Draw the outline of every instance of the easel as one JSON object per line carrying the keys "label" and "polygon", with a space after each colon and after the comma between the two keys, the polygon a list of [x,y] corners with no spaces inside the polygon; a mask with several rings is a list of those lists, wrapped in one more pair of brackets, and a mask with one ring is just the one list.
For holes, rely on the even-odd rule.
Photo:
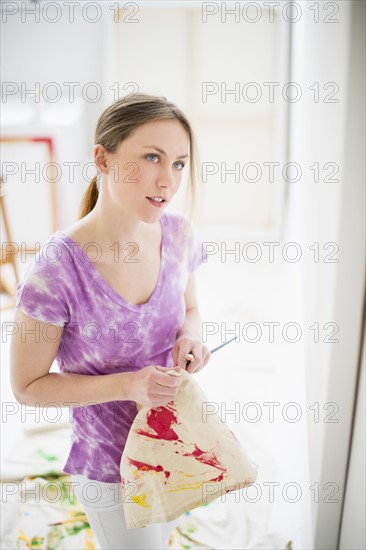
{"label": "easel", "polygon": [[0,259],[0,270],[7,263],[11,264],[14,275],[15,284],[10,283],[2,276],[0,280],[0,287],[1,293],[4,293],[10,296],[10,300],[4,305],[1,304],[1,310],[3,310],[15,307],[16,297],[16,287],[19,281],[19,276],[15,258],[18,251],[12,238],[6,209],[5,200],[4,186],[2,177],[0,175],[0,203],[1,213],[4,225],[5,239],[5,244],[8,245],[13,246],[13,252],[11,253],[7,251],[2,240]]}
{"label": "easel", "polygon": [[[1,188],[1,212],[4,221],[5,239],[2,238],[0,260],[0,271],[4,264],[10,263],[13,269],[14,275],[14,284],[10,283],[2,277],[0,281],[1,292],[6,294],[11,297],[6,304],[0,306],[0,310],[4,310],[15,307],[16,299],[16,290],[19,280],[19,276],[17,268],[15,256],[19,251],[17,245],[11,237],[11,233],[6,210],[2,179],[0,176]],[[56,172],[54,164],[54,143],[52,138],[48,137],[17,137],[15,136],[7,137],[1,136],[0,143],[24,143],[26,142],[46,144],[49,162],[49,170],[51,174],[50,181],[49,195],[50,199],[52,231],[57,231],[58,225],[57,194],[56,196]],[[4,250],[4,242],[14,246],[12,252]],[[28,253],[33,251],[27,247]],[[32,252],[37,253],[37,248]]]}

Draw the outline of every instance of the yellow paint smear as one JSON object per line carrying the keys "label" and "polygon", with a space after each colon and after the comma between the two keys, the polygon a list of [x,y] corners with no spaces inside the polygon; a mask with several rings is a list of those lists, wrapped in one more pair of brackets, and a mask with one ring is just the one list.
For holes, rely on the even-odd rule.
{"label": "yellow paint smear", "polygon": [[18,541],[22,541],[25,543],[26,547],[30,549],[31,547],[30,539],[26,536],[23,530],[19,528],[18,531],[20,534],[17,538]]}
{"label": "yellow paint smear", "polygon": [[156,475],[160,474],[164,474],[164,472],[163,471],[159,471],[153,470],[147,467],[140,467],[142,468],[137,468],[133,470],[133,476],[134,480],[145,479],[143,478],[147,476],[145,475],[152,475],[152,474]]}
{"label": "yellow paint smear", "polygon": [[203,484],[202,480],[198,482],[184,485],[178,485],[180,486],[175,489],[173,488],[169,488],[169,492],[176,492],[182,490],[196,489],[201,487]]}
{"label": "yellow paint smear", "polygon": [[86,536],[85,540],[86,550],[95,550],[95,545],[93,541],[93,532],[91,528],[90,529],[86,529]]}
{"label": "yellow paint smear", "polygon": [[145,508],[150,508],[146,501],[147,497],[148,496],[144,493],[140,495],[138,495],[132,496],[131,499],[132,501],[141,506]]}

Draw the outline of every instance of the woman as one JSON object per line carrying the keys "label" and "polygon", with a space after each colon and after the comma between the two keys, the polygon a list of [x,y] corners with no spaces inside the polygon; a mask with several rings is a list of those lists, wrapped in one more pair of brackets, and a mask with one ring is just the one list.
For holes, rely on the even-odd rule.
{"label": "woman", "polygon": [[[137,413],[137,403],[151,407],[164,405],[176,398],[181,380],[165,372],[167,368],[185,368],[191,373],[199,371],[209,362],[210,352],[200,339],[200,322],[193,272],[203,260],[201,244],[194,226],[186,217],[165,211],[180,187],[184,166],[190,159],[190,185],[194,192],[195,141],[191,126],[182,112],[165,98],[137,93],[116,101],[105,110],[98,121],[95,137],[94,159],[98,172],[84,196],[80,220],[49,238],[27,270],[17,289],[15,322],[27,332],[35,330],[39,338],[23,337],[23,329],[14,334],[11,345],[11,375],[13,392],[18,402],[39,406],[55,403],[72,408],[72,447],[63,471],[71,474],[76,494],[82,503],[91,526],[102,548],[163,548],[163,540],[175,524],[151,524],[144,528],[127,530],[124,522],[121,486],[120,461],[129,430]],[[55,358],[61,373],[49,372]],[[185,354],[193,353],[194,359],[187,367]]]}

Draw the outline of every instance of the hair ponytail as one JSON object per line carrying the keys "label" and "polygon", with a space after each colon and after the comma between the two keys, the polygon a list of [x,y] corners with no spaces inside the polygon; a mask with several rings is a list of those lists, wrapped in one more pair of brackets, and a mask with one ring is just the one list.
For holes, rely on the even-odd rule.
{"label": "hair ponytail", "polygon": [[98,175],[94,176],[89,185],[82,199],[82,201],[79,215],[79,219],[81,219],[91,212],[95,206],[98,198],[99,192],[97,182],[97,176]]}

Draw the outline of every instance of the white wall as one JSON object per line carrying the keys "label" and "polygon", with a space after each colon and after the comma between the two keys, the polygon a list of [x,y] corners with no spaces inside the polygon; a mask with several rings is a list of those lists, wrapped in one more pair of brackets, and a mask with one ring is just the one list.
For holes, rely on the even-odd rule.
{"label": "white wall", "polygon": [[[278,231],[281,224],[282,183],[281,178],[271,183],[263,162],[275,159],[282,162],[284,120],[278,102],[268,102],[264,82],[279,81],[283,75],[283,67],[287,65],[286,41],[282,39],[287,30],[281,17],[275,15],[274,22],[270,22],[267,8],[262,4],[262,17],[253,25],[241,19],[237,23],[231,14],[223,24],[220,12],[203,22],[200,2],[172,3],[142,2],[135,16],[136,24],[121,24],[117,26],[110,21],[109,31],[115,38],[115,47],[110,62],[110,70],[123,92],[123,86],[135,86],[139,91],[161,95],[176,103],[187,115],[195,130],[200,156],[200,178],[204,179],[202,171],[203,163],[215,164],[218,168],[216,174],[207,176],[204,186],[204,206],[201,217],[195,220],[200,225],[220,225],[223,231],[230,225],[238,231]],[[247,182],[242,176],[238,182],[231,173],[224,182],[221,162],[230,170],[240,163],[240,170],[249,162],[257,162],[264,172],[258,182]],[[242,92],[244,84],[254,81],[262,87],[263,97],[256,103],[248,102]],[[204,83],[216,83],[218,91],[203,101],[202,91]],[[182,211],[184,204],[183,191],[175,197],[171,207]],[[234,89],[237,84],[238,97],[221,95],[221,90]],[[121,19],[127,14],[121,10]],[[247,52],[256,51],[255,57]],[[255,17],[255,9],[249,15]]]}
{"label": "white wall", "polygon": [[[98,21],[91,23],[94,16],[92,10],[83,15],[82,4],[75,8],[73,21],[66,7],[60,7],[58,14],[52,7],[42,13],[45,4],[41,2],[36,6],[24,1],[28,12],[18,9],[17,13],[5,15],[2,3],[2,136],[48,136],[55,141],[55,159],[62,173],[57,186],[58,230],[77,220],[81,197],[88,184],[87,176],[94,176],[93,170],[83,173],[83,167],[92,160],[95,124],[107,98],[104,89],[104,76],[106,64],[103,59],[103,34],[106,17],[105,10]],[[48,162],[41,151],[38,159],[35,148],[20,143],[16,148],[2,144],[2,162],[18,162],[19,170],[13,177],[9,177],[6,187],[6,202],[13,239],[18,242],[27,241],[31,246],[36,241],[44,241],[52,231],[48,223],[49,212],[44,209],[50,208],[48,186],[44,186],[42,181],[37,186],[31,176],[22,182],[20,163],[25,161],[27,170],[33,167],[35,161]],[[94,82],[103,89],[102,97],[94,103],[93,88],[84,88]],[[78,163],[73,181],[67,163]],[[74,83],[75,100],[72,95],[66,83]],[[52,101],[56,88],[61,94],[56,101]],[[24,91],[39,90],[35,95]],[[39,14],[39,20],[32,14],[32,10]],[[33,222],[29,228],[29,214]],[[56,83],[55,88],[49,87],[50,83]]]}
{"label": "white wall", "polygon": [[[305,363],[307,387],[310,484],[320,488],[319,503],[314,497],[314,490],[309,490],[312,506],[314,549],[337,548],[354,398],[357,368],[365,274],[364,269],[364,135],[362,127],[364,118],[364,2],[339,2],[338,24],[314,23],[313,11],[304,10],[302,20],[293,27],[292,80],[303,83],[304,95],[302,101],[291,107],[291,155],[310,175],[303,186],[289,186],[289,214],[286,233],[289,240],[300,242],[309,260],[303,262],[303,281],[304,327],[307,333]],[[338,183],[314,182],[309,167],[316,162],[323,166],[327,161],[339,164]],[[333,81],[339,86],[338,103],[315,102],[308,88],[319,81],[321,98],[333,90],[322,90],[323,85]],[[324,250],[323,245],[333,241],[339,246],[338,263],[324,263],[324,257],[333,249]],[[340,330],[334,337],[339,339],[339,343],[327,343],[323,340],[330,335],[331,328],[322,329],[327,322],[336,322]],[[335,417],[337,423],[324,422],[325,416],[332,408],[324,409],[330,401],[340,408]],[[315,263],[309,246],[319,242],[321,258],[319,263]],[[319,343],[314,343],[313,332],[308,328],[318,322],[321,330]],[[314,412],[308,408],[319,402],[321,414],[319,423],[314,421]],[[336,502],[326,502],[334,487]]]}
{"label": "white wall", "polygon": [[362,550],[366,547],[365,532],[365,517],[366,513],[365,496],[364,490],[366,485],[365,472],[365,465],[366,461],[365,450],[365,436],[366,432],[365,419],[365,368],[366,334],[364,331],[363,342],[363,353],[361,366],[357,399],[357,407],[355,413],[355,420],[350,461],[342,520],[342,525],[339,549],[346,550],[350,548],[354,550]]}
{"label": "white wall", "polygon": [[[21,10],[7,15],[3,30],[3,82],[33,90],[38,83],[42,92],[54,81],[62,91],[62,99],[53,104],[43,98],[35,103],[30,93],[23,104],[19,94],[9,94],[4,105],[4,111],[14,103],[15,109],[34,106],[40,114],[45,108],[58,111],[64,101],[66,109],[72,107],[66,82],[78,83],[75,89],[81,100],[81,111],[68,127],[57,112],[41,123],[35,115],[28,122],[20,109],[15,122],[14,107],[7,117],[13,119],[4,129],[4,133],[33,135],[45,132],[56,140],[57,162],[91,162],[95,124],[104,107],[113,100],[135,90],[128,83],[136,83],[137,90],[164,95],[178,104],[187,114],[195,128],[202,162],[216,163],[220,171],[216,176],[207,176],[204,213],[197,223],[227,226],[234,223],[236,228],[271,233],[281,230],[283,187],[280,176],[275,183],[269,181],[268,170],[262,162],[274,160],[282,162],[283,153],[284,121],[279,102],[269,103],[263,83],[281,81],[287,61],[286,43],[283,37],[287,30],[282,18],[276,15],[271,23],[268,8],[262,4],[262,17],[253,25],[241,19],[238,24],[231,14],[223,24],[219,13],[203,23],[200,3],[140,3],[136,13],[120,4],[119,23],[113,19],[117,17],[116,2],[102,2],[100,16],[91,8],[85,11],[85,3],[76,6],[72,15],[65,3],[60,3],[59,11],[42,3],[24,2],[28,13]],[[70,184],[66,170],[58,188],[59,228],[75,221],[81,197],[87,185],[84,178]],[[202,102],[202,82],[213,82],[230,89],[238,83],[241,90],[246,83],[254,81],[262,87],[263,98],[254,104],[246,101],[241,94],[238,104],[230,94],[223,102],[220,92],[206,102]],[[234,176],[229,174],[225,183],[221,173],[221,163],[226,163],[228,171],[237,163],[241,167],[250,162],[257,162],[264,171],[259,182],[234,181]],[[95,81],[103,91],[100,101],[93,103],[80,93],[84,86]],[[16,217],[17,203],[9,196],[9,209]],[[18,214],[11,225],[22,228],[24,218]],[[183,207],[183,191],[172,206]],[[256,11],[252,9],[249,14],[253,18]],[[40,226],[37,234],[45,232]],[[63,145],[67,139],[69,147]]]}

